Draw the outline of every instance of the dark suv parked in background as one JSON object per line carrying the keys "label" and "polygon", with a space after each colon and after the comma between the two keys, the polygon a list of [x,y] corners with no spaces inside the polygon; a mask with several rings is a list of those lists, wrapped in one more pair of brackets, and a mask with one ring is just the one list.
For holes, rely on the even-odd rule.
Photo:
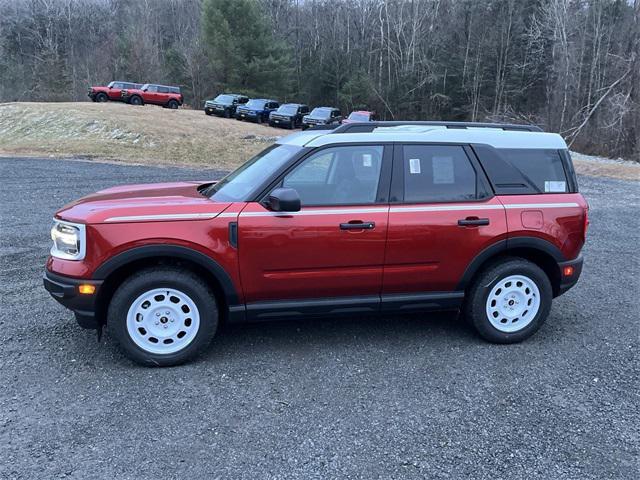
{"label": "dark suv parked in background", "polygon": [[315,107],[310,114],[303,117],[302,128],[305,129],[317,125],[324,125],[339,124],[343,118],[339,109],[331,107]]}
{"label": "dark suv parked in background", "polygon": [[239,120],[250,120],[261,123],[269,120],[270,113],[279,107],[279,102],[271,99],[250,99],[245,105],[237,106],[235,118]]}
{"label": "dark suv parked in background", "polygon": [[237,107],[240,105],[246,104],[249,100],[247,96],[229,93],[227,93],[218,95],[215,99],[206,101],[204,110],[206,115],[218,115],[223,116],[226,118],[230,118],[235,115]]}
{"label": "dark suv parked in background", "polygon": [[286,126],[291,129],[299,127],[302,125],[303,116],[309,113],[309,106],[302,104],[289,103],[281,105],[276,111],[271,112],[269,119],[269,126]]}
{"label": "dark suv parked in background", "polygon": [[105,102],[109,100],[122,101],[121,92],[124,89],[138,89],[143,85],[137,83],[118,81],[112,81],[106,86],[93,86],[89,88],[88,95],[93,102]]}
{"label": "dark suv parked in background", "polygon": [[179,87],[153,84],[145,84],[138,89],[127,89],[121,91],[121,98],[128,103],[135,105],[154,104],[173,109],[177,109],[183,102],[183,97]]}

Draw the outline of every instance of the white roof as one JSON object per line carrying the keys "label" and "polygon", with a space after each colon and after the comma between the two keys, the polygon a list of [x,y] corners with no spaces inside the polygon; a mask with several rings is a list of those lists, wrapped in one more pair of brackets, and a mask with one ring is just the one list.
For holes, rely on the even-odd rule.
{"label": "white roof", "polygon": [[317,147],[334,144],[353,143],[408,142],[438,143],[472,143],[489,145],[495,148],[563,149],[567,149],[567,145],[560,135],[551,133],[504,130],[497,128],[474,127],[463,129],[459,128],[451,129],[441,126],[404,125],[406,126],[379,127],[369,133],[332,133],[328,130],[314,130],[299,132],[279,139],[277,143],[309,147]]}

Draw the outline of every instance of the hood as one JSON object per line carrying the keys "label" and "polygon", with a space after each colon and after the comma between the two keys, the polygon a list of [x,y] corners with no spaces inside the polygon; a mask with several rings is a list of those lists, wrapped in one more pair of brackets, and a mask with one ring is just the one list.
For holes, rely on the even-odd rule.
{"label": "hood", "polygon": [[60,219],[78,223],[94,224],[101,223],[120,223],[150,221],[169,221],[206,219],[213,218],[230,206],[230,202],[215,202],[197,192],[199,186],[214,182],[200,182],[184,182],[130,185],[111,188],[86,196],[67,205],[55,213],[55,217]]}

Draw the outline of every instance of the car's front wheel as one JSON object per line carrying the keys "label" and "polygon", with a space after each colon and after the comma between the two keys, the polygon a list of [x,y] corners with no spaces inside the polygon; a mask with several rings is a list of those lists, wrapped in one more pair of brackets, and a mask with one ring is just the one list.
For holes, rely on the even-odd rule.
{"label": "car's front wheel", "polygon": [[150,366],[168,366],[181,364],[199,354],[210,342],[216,331],[218,323],[218,313],[215,296],[206,283],[198,276],[186,270],[167,267],[158,267],[144,270],[128,278],[114,293],[108,309],[107,327],[127,355],[136,362]]}
{"label": "car's front wheel", "polygon": [[484,339],[497,343],[513,343],[522,341],[534,334],[542,325],[550,312],[552,300],[552,286],[546,273],[534,263],[518,258],[507,258],[499,263],[495,263],[479,274],[471,286],[465,304],[465,315]]}
{"label": "car's front wheel", "polygon": [[95,101],[101,103],[106,102],[108,101],[108,97],[105,93],[99,92],[95,97]]}
{"label": "car's front wheel", "polygon": [[130,98],[129,103],[132,105],[139,106],[143,104],[142,98],[139,96],[135,95]]}

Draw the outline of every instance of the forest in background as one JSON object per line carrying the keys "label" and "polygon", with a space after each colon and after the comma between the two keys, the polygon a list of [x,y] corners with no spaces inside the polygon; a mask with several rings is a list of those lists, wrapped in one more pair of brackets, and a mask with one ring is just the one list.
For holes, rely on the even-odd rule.
{"label": "forest in background", "polygon": [[561,133],[573,147],[585,153],[640,159],[640,0],[50,0],[0,0],[0,101],[86,101],[87,87],[116,79],[181,85],[187,104],[200,109],[204,100],[226,90],[316,105],[337,105],[345,111],[363,108],[375,110],[382,119],[429,119],[536,123],[547,130]]}

